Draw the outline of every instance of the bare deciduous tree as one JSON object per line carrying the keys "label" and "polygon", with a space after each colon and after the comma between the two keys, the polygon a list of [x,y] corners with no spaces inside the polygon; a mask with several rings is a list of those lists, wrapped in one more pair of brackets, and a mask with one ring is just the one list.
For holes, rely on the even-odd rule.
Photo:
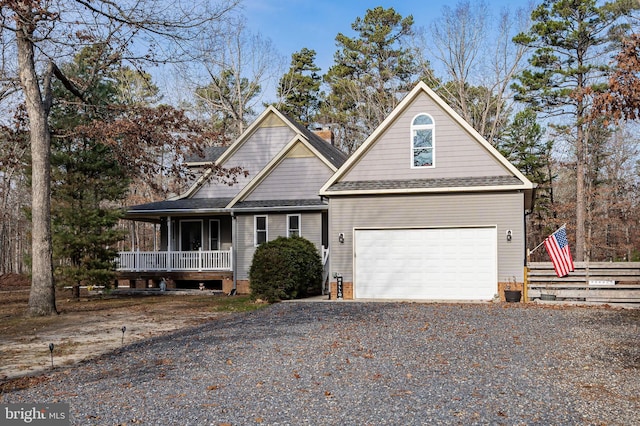
{"label": "bare deciduous tree", "polygon": [[184,69],[183,77],[187,75],[197,100],[197,108],[205,119],[209,121],[214,129],[221,132],[227,139],[223,143],[233,140],[241,134],[256,113],[255,108],[262,105],[262,93],[265,87],[275,84],[275,80],[283,68],[284,58],[279,55],[271,41],[247,29],[243,18],[239,17],[228,22],[221,28],[210,28],[205,42],[195,51],[191,69]]}
{"label": "bare deciduous tree", "polygon": [[186,1],[176,0],[169,4],[161,0],[120,1],[116,2],[105,0],[90,1],[80,0],[1,0],[0,16],[3,32],[10,32],[15,38],[18,62],[19,79],[23,92],[29,123],[32,164],[32,281],[28,315],[48,315],[56,313],[54,284],[52,266],[52,248],[50,206],[50,151],[51,139],[48,126],[48,118],[52,102],[51,80],[54,76],[62,81],[68,89],[75,93],[75,88],[58,69],[57,62],[63,57],[70,57],[85,46],[100,43],[108,44],[116,60],[126,60],[138,65],[148,61],[179,61],[188,43],[197,39],[203,26],[220,19],[237,4],[237,0],[221,0],[216,4],[206,1]]}
{"label": "bare deciduous tree", "polygon": [[432,27],[433,43],[425,47],[425,51],[430,51],[442,64],[446,74],[438,91],[449,104],[486,139],[495,144],[501,130],[507,124],[512,98],[509,92],[509,87],[514,76],[520,71],[527,47],[513,44],[511,38],[528,25],[528,11],[519,9],[512,13],[508,11],[502,12],[497,20],[489,16],[489,9],[484,2],[472,4],[467,0],[458,2],[454,9],[445,5],[440,23]]}
{"label": "bare deciduous tree", "polygon": [[19,108],[15,113],[13,123],[0,126],[0,254],[0,276],[4,273],[22,273],[24,251],[27,246],[26,237],[27,233],[26,220],[24,210],[29,200],[26,180],[28,143],[24,126],[26,125],[23,108]]}

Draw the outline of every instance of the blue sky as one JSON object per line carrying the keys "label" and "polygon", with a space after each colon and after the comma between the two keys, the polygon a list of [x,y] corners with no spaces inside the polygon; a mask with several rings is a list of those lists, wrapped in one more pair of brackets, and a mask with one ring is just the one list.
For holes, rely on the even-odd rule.
{"label": "blue sky", "polygon": [[[316,63],[325,73],[333,62],[333,55],[336,51],[335,38],[339,32],[349,36],[353,35],[351,25],[357,17],[364,17],[366,10],[381,6],[385,8],[393,7],[403,17],[413,15],[416,28],[427,28],[436,22],[444,6],[454,8],[458,4],[458,0],[401,0],[391,1],[319,0],[243,0],[243,14],[247,17],[249,29],[272,41],[280,54],[286,57],[288,63],[292,54],[305,47],[317,51]],[[505,7],[512,10],[529,5],[529,0],[488,0],[484,2],[493,14],[497,16]],[[475,1],[469,0],[473,6]]]}

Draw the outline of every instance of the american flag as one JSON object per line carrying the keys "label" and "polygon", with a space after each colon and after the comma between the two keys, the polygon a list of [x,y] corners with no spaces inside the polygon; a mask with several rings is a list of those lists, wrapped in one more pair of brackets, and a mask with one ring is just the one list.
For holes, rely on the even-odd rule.
{"label": "american flag", "polygon": [[569,247],[565,226],[563,226],[544,240],[544,244],[554,266],[555,271],[558,277],[563,277],[574,271],[574,264]]}

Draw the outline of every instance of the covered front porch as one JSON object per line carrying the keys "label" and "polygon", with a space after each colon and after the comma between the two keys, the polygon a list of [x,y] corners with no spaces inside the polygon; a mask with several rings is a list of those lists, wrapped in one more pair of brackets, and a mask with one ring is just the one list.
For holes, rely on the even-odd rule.
{"label": "covered front porch", "polygon": [[325,204],[316,200],[304,204],[299,200],[271,202],[258,202],[232,209],[225,207],[231,200],[209,199],[181,199],[130,207],[126,216],[128,220],[154,226],[153,242],[142,247],[137,238],[131,238],[129,245],[121,247],[117,261],[117,274],[119,279],[126,280],[132,285],[151,286],[157,285],[162,278],[175,280],[178,288],[198,288],[199,283],[204,282],[208,289],[213,283],[227,293],[245,294],[250,292],[249,271],[254,253],[261,240],[271,240],[280,236],[301,235],[316,245],[324,266],[323,284],[328,283],[327,213]]}
{"label": "covered front porch", "polygon": [[223,290],[228,293],[237,288],[234,276],[235,258],[233,244],[234,222],[230,211],[224,207],[230,200],[189,200],[165,201],[130,207],[125,218],[134,222],[145,222],[154,228],[152,245],[147,241],[143,249],[138,239],[131,238],[129,246],[118,252],[116,263],[116,270],[119,285],[135,287],[155,287],[164,278],[169,288],[195,288],[204,283],[207,289]]}

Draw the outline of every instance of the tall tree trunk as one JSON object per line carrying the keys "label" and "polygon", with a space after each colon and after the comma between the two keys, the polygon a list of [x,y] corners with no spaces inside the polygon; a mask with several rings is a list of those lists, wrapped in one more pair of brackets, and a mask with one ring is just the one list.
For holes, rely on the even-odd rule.
{"label": "tall tree trunk", "polygon": [[578,124],[577,131],[576,154],[576,232],[576,238],[575,261],[584,261],[586,248],[585,241],[586,203],[586,184],[585,180],[586,164],[586,155],[585,153],[586,143],[582,124]]}
{"label": "tall tree trunk", "polygon": [[16,33],[17,38],[18,56],[21,83],[24,91],[27,112],[30,122],[30,138],[32,162],[32,282],[28,306],[28,315],[37,316],[56,314],[55,291],[53,276],[52,245],[50,207],[51,203],[50,194],[50,135],[47,122],[49,103],[47,94],[50,86],[51,66],[47,73],[44,85],[46,91],[44,98],[41,92],[35,67],[34,51],[31,39],[32,35],[29,25],[23,23]]}

